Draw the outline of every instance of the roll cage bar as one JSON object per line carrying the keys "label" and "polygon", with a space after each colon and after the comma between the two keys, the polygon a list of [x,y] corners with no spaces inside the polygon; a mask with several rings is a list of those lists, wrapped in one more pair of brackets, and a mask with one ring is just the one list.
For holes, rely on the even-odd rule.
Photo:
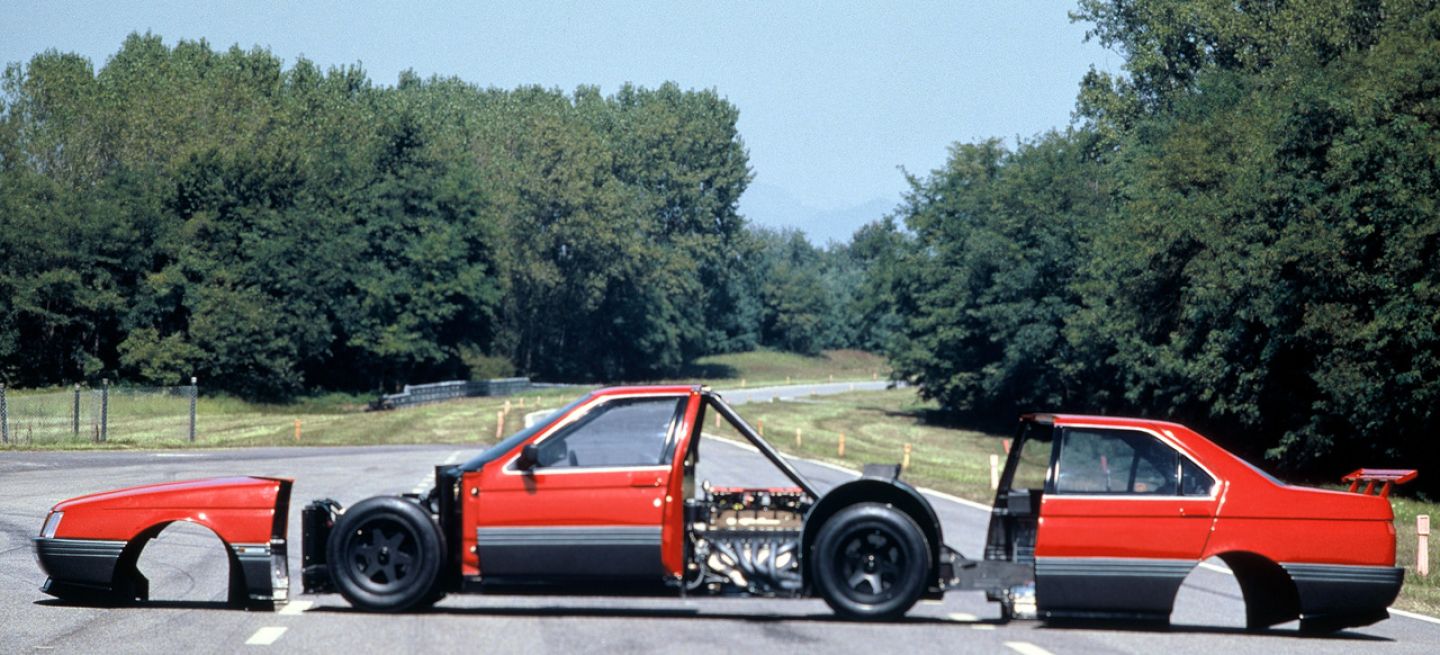
{"label": "roll cage bar", "polygon": [[707,388],[702,388],[699,393],[709,405],[713,407],[752,445],[788,478],[810,496],[817,499],[822,494],[776,450],[727,404],[719,394]]}

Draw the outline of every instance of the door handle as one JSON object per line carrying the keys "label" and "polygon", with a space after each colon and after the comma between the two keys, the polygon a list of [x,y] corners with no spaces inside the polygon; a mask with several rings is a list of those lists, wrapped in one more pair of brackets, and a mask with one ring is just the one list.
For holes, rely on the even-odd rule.
{"label": "door handle", "polygon": [[657,476],[638,476],[630,478],[630,486],[635,487],[657,487],[661,485],[662,479]]}

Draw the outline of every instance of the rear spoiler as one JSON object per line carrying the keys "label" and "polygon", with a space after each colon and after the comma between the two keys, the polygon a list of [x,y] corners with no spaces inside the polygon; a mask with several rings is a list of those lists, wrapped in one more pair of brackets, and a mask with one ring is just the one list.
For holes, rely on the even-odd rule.
{"label": "rear spoiler", "polygon": [[1361,468],[1343,477],[1341,482],[1350,482],[1349,492],[1357,492],[1358,486],[1361,482],[1366,482],[1363,495],[1370,495],[1377,482],[1384,482],[1378,496],[1387,498],[1393,484],[1404,484],[1416,478],[1418,474],[1416,470],[1394,469],[1369,469]]}

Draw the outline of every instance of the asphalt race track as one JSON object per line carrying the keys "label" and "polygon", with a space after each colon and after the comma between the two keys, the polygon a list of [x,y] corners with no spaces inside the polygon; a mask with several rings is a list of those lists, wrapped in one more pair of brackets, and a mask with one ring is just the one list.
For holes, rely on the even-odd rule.
{"label": "asphalt race track", "polygon": [[[423,614],[378,615],[352,611],[339,595],[299,596],[281,612],[241,611],[225,607],[226,563],[218,540],[200,527],[172,527],[146,549],[139,566],[151,581],[152,602],[137,607],[97,608],[61,604],[37,590],[44,578],[33,558],[30,543],[51,504],[73,496],[135,484],[229,474],[280,476],[296,479],[290,516],[292,594],[299,594],[299,509],[312,498],[332,497],[347,506],[370,495],[408,491],[426,482],[434,464],[456,461],[477,450],[445,446],[232,449],[160,452],[9,452],[0,457],[0,653],[320,652],[359,653],[444,651],[561,653],[630,652],[1020,653],[1024,655],[1087,653],[1427,653],[1440,652],[1440,622],[1396,615],[1379,624],[1326,637],[1300,637],[1293,622],[1259,634],[1243,631],[1243,606],[1235,580],[1210,563],[1194,570],[1181,590],[1171,627],[1146,629],[1111,626],[1050,627],[1034,621],[999,622],[997,608],[975,593],[952,593],[942,602],[918,604],[903,621],[881,624],[836,621],[822,601],[709,598],[623,598],[571,596],[450,596]],[[718,484],[785,484],[756,453],[712,438],[702,445],[700,476]],[[979,552],[988,515],[976,505],[931,493],[949,544],[967,554]],[[731,401],[842,391],[849,383],[733,391],[725,394]],[[824,489],[854,474],[799,460],[796,468]]]}

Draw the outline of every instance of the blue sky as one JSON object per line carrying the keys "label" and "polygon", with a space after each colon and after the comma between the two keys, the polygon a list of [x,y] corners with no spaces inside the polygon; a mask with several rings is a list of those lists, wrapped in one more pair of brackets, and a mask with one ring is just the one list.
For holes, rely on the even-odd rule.
{"label": "blue sky", "polygon": [[742,212],[759,224],[800,226],[818,241],[847,238],[854,228],[896,206],[906,186],[900,168],[920,174],[943,165],[949,144],[995,136],[1012,140],[1069,124],[1078,81],[1089,67],[1117,71],[1122,59],[1083,38],[1085,25],[1069,23],[1069,2],[527,2],[447,4],[436,3],[312,2],[301,3],[113,2],[7,2],[0,9],[0,61],[16,63],[50,48],[87,55],[99,67],[130,31],[155,32],[168,42],[203,38],[216,48],[264,46],[289,63],[301,55],[325,66],[361,62],[376,83],[393,84],[401,70],[458,77],[484,86],[544,85],[569,90],[588,83],[610,93],[626,81],[652,87],[670,79],[687,88],[713,88],[741,109],[740,127],[756,179],[742,201]]}

